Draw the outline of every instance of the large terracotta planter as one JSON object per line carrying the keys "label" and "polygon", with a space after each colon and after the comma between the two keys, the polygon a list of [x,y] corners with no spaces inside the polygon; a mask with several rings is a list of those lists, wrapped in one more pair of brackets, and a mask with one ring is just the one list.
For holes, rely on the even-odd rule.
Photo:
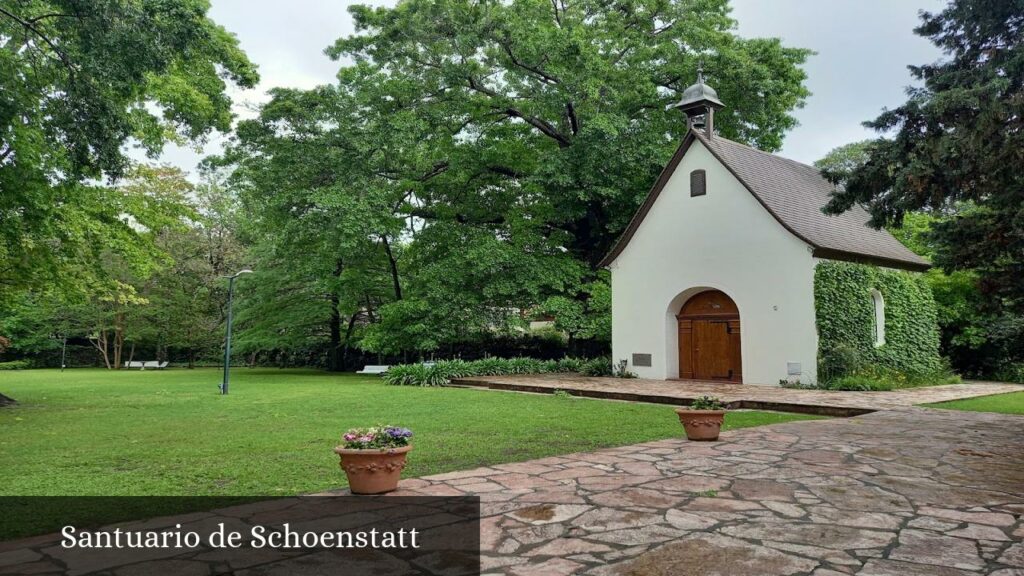
{"label": "large terracotta planter", "polygon": [[396,490],[402,471],[406,465],[406,454],[411,450],[412,446],[402,447],[382,450],[376,449],[350,449],[337,447],[333,450],[340,456],[340,466],[345,472],[348,478],[350,489],[353,494],[381,494]]}
{"label": "large terracotta planter", "polygon": [[687,438],[694,441],[713,441],[718,439],[725,415],[726,410],[696,410],[679,408],[675,410],[686,432]]}

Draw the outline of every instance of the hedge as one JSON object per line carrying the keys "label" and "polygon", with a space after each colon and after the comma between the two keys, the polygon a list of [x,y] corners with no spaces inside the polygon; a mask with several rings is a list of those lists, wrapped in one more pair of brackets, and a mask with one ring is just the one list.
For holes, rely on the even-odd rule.
{"label": "hedge", "polygon": [[404,364],[391,367],[383,376],[385,383],[393,385],[426,386],[442,386],[448,384],[451,379],[472,376],[480,376],[566,372],[579,372],[584,366],[586,362],[573,358],[564,358],[560,360],[540,360],[529,358],[488,358],[474,361],[455,360],[441,361],[430,364]]}
{"label": "hedge", "polygon": [[[819,343],[819,381],[844,376],[851,356],[857,357],[860,362],[911,376],[938,374],[945,370],[939,351],[940,340],[935,302],[929,287],[921,275],[860,264],[841,262],[822,262],[816,267],[814,292]],[[874,304],[871,293],[874,288],[883,295],[885,316],[885,344],[875,347],[874,328]]]}

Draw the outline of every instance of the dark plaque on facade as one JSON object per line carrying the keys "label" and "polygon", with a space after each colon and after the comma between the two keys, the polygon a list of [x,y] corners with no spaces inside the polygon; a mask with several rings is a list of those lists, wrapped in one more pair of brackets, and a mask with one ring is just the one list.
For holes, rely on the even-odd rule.
{"label": "dark plaque on facade", "polygon": [[652,367],[652,355],[645,353],[633,353],[632,356],[632,365],[635,367]]}

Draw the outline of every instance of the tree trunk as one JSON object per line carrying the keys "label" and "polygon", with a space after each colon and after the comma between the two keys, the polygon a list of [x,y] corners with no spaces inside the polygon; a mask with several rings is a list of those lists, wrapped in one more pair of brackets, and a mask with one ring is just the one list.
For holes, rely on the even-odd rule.
{"label": "tree trunk", "polygon": [[108,345],[108,338],[106,330],[98,330],[97,333],[96,339],[89,338],[89,342],[97,349],[101,356],[107,369],[111,369],[111,366],[109,358]]}
{"label": "tree trunk", "polygon": [[351,316],[348,322],[345,336],[341,362],[342,364],[343,370],[348,368],[351,337],[358,314],[356,313]]}
{"label": "tree trunk", "polygon": [[[331,372],[339,372],[344,370],[341,353],[342,342],[341,341],[341,314],[339,309],[340,303],[340,298],[336,289],[331,292],[330,298],[331,310],[330,308],[329,330],[330,336],[327,363],[327,370]],[[343,270],[343,261],[337,260],[333,276],[339,278]]]}
{"label": "tree trunk", "polygon": [[16,404],[15,400],[0,393],[0,407]]}
{"label": "tree trunk", "polygon": [[382,235],[381,237],[382,243],[389,261],[390,272],[392,277],[395,299],[398,300],[402,300],[402,293],[397,264],[386,236]]}
{"label": "tree trunk", "polygon": [[121,361],[124,343],[124,313],[118,313],[115,316],[113,352],[114,354],[113,368],[116,370],[122,367]]}

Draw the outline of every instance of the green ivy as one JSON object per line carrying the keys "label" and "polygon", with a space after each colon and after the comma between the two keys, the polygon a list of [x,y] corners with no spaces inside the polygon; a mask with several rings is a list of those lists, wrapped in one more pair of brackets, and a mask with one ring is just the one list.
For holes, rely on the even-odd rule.
{"label": "green ivy", "polygon": [[[864,361],[882,368],[914,376],[940,373],[944,367],[939,352],[940,343],[936,307],[929,286],[921,275],[860,264],[830,261],[819,263],[815,273],[815,300],[819,345],[819,357],[838,348],[853,347]],[[885,344],[879,347],[874,346],[874,305],[871,293],[874,288],[882,294],[885,306]]]}

